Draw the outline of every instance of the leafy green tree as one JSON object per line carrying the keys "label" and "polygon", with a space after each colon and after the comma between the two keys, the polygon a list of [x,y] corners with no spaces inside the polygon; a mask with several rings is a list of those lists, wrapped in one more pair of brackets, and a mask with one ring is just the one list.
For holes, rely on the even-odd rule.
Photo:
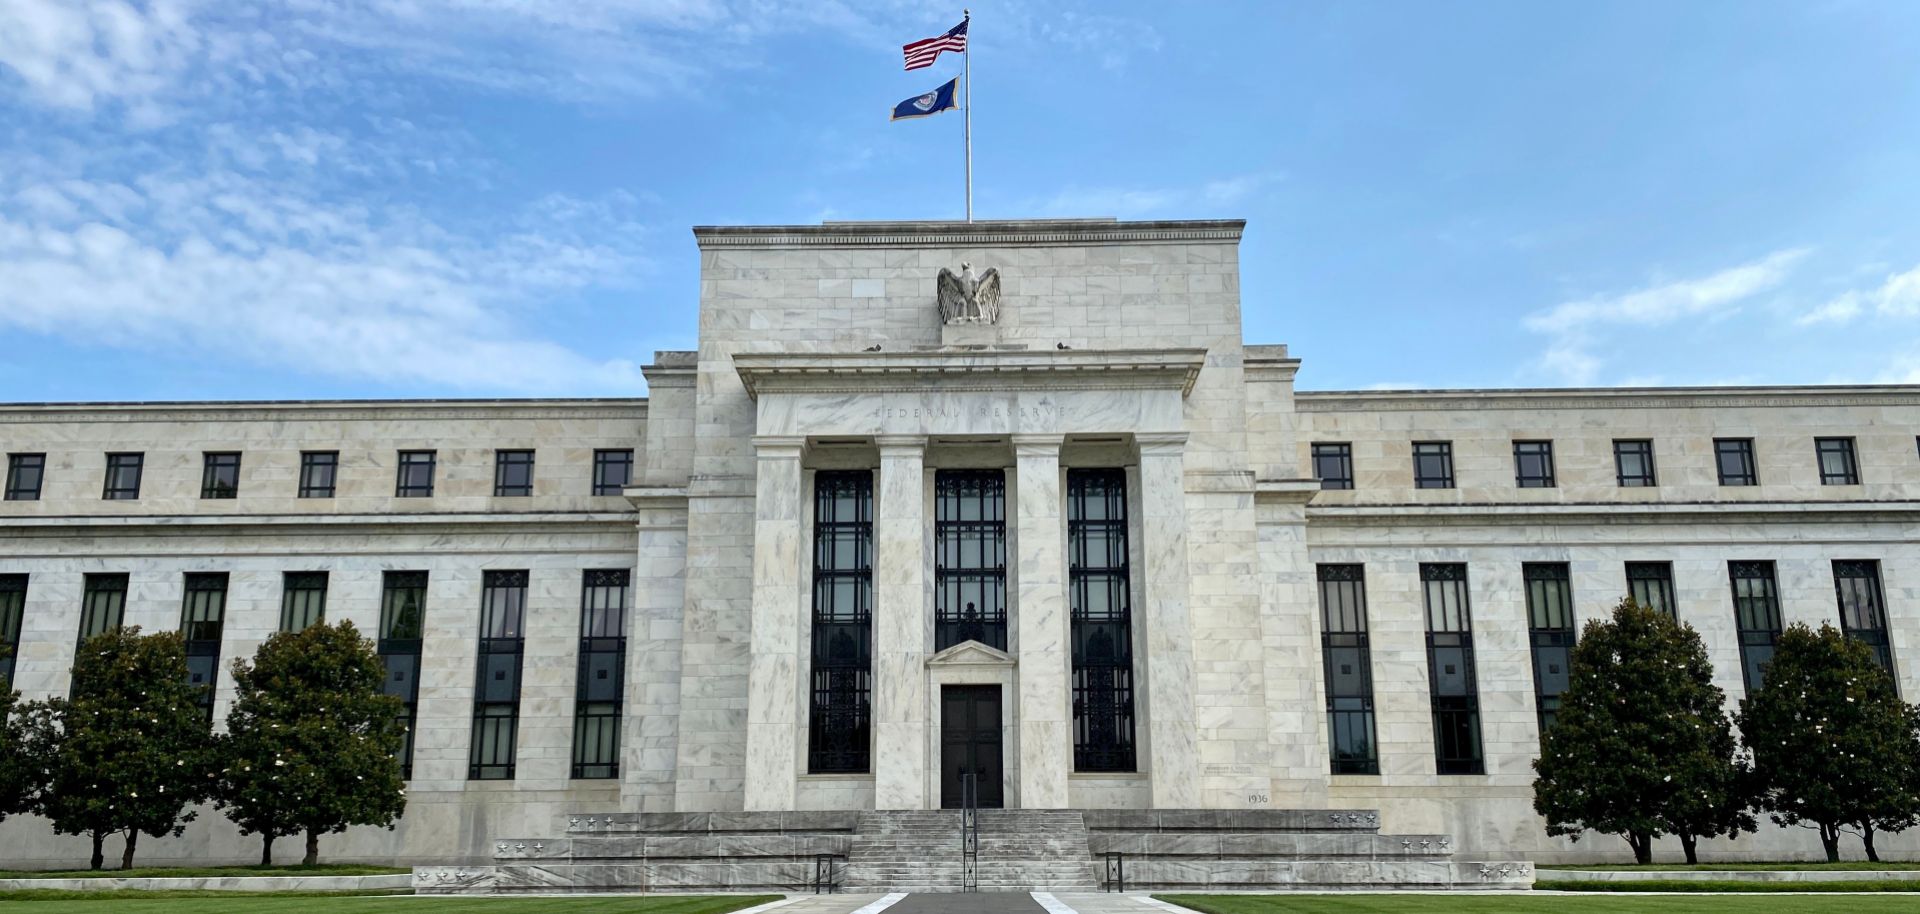
{"label": "leafy green tree", "polygon": [[1698,838],[1753,830],[1745,763],[1739,758],[1722,691],[1712,683],[1712,666],[1697,632],[1629,598],[1619,602],[1609,619],[1588,622],[1572,654],[1569,685],[1553,726],[1543,735],[1541,756],[1535,762],[1535,809],[1548,820],[1548,833],[1578,838],[1587,830],[1619,835],[1630,844],[1637,863],[1650,863],[1653,839],[1666,833],[1680,837],[1688,863],[1695,863]]}
{"label": "leafy green tree", "polygon": [[1914,710],[1899,700],[1892,683],[1867,646],[1826,624],[1817,632],[1797,623],[1782,633],[1761,685],[1741,705],[1740,724],[1744,739],[1753,752],[1757,779],[1762,786],[1761,804],[1776,824],[1817,828],[1828,861],[1839,860],[1839,835],[1848,825],[1858,828],[1870,860],[1879,860],[1871,840],[1875,830],[1896,831],[1912,825],[1920,811],[1915,782],[1920,745],[1916,743]]}
{"label": "leafy green tree", "polygon": [[319,835],[340,832],[353,825],[391,826],[406,805],[398,753],[402,741],[401,701],[381,692],[385,669],[373,646],[349,621],[270,636],[252,659],[232,663],[237,695],[221,740],[223,772],[215,801],[245,834],[258,834],[263,840],[261,864],[271,864],[274,838],[305,833],[305,865],[317,863]]}
{"label": "leafy green tree", "polygon": [[31,706],[22,706],[19,701],[20,693],[5,680],[0,680],[0,822],[10,815],[29,812],[34,808],[46,777],[45,766],[40,758],[45,742],[35,739],[34,717]]}
{"label": "leafy green tree", "polygon": [[196,814],[188,808],[206,797],[210,784],[212,734],[196,701],[200,687],[190,684],[184,640],[177,631],[142,635],[138,626],[108,630],[80,643],[72,671],[72,695],[36,705],[39,753],[50,775],[36,808],[60,834],[88,835],[92,840],[91,869],[102,868],[104,838],[115,833],[124,837],[121,868],[131,869],[139,835],[179,835]]}

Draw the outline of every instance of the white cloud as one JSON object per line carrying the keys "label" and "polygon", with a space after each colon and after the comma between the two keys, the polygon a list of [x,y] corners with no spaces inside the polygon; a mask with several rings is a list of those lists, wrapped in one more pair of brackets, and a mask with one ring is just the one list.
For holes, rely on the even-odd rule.
{"label": "white cloud", "polygon": [[632,201],[618,197],[593,201],[550,196],[493,230],[455,231],[404,209],[391,211],[314,200],[287,185],[226,170],[202,175],[148,174],[121,184],[75,178],[10,187],[0,178],[0,199],[20,201],[0,214],[0,327],[139,351],[204,353],[217,359],[385,383],[536,393],[586,390],[637,393],[645,387],[635,363],[589,358],[527,330],[524,311],[540,300],[630,278],[641,268],[640,228],[623,214]]}
{"label": "white cloud", "polygon": [[1526,316],[1525,327],[1550,338],[1546,351],[1533,364],[1534,370],[1568,384],[1584,386],[1596,384],[1607,361],[1595,353],[1596,344],[1608,342],[1608,334],[1615,329],[1660,327],[1688,319],[1719,319],[1738,311],[1744,301],[1781,285],[1807,252],[1805,248],[1778,251],[1759,259],[1697,278],[1672,281],[1620,294],[1570,301]]}
{"label": "white cloud", "polygon": [[206,48],[189,20],[193,6],[182,0],[9,0],[0,6],[0,63],[12,69],[36,97],[50,106],[89,112],[102,97],[138,99],[152,96],[169,87]]}
{"label": "white cloud", "polygon": [[1857,293],[1849,292],[1824,303],[1812,311],[1797,318],[1795,324],[1802,326],[1807,326],[1825,323],[1846,323],[1859,315],[1861,311],[1860,297]]}
{"label": "white cloud", "polygon": [[1876,316],[1892,318],[1908,318],[1920,315],[1920,264],[1905,272],[1888,275],[1879,286],[1865,290],[1851,290],[1837,296],[1797,319],[1796,323],[1803,326],[1827,323],[1845,323],[1866,313],[1869,307]]}

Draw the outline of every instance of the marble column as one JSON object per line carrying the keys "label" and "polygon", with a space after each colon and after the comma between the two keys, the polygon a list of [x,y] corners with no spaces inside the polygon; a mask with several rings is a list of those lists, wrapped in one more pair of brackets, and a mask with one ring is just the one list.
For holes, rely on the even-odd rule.
{"label": "marble column", "polygon": [[1200,806],[1192,627],[1190,622],[1188,545],[1183,460],[1186,433],[1136,434],[1140,462],[1143,611],[1136,615],[1145,629],[1149,770],[1151,781],[1151,800],[1153,808],[1194,808]]}
{"label": "marble column", "polygon": [[798,650],[802,590],[801,565],[805,539],[802,528],[803,478],[801,464],[804,438],[785,436],[757,436],[753,440],[756,450],[756,492],[753,549],[753,589],[748,680],[748,716],[744,803],[747,810],[792,810],[795,804],[801,695]]}
{"label": "marble column", "polygon": [[925,436],[880,436],[877,441],[880,459],[875,508],[873,663],[875,809],[929,809],[927,793],[928,775],[927,671],[925,665],[929,646],[924,471]]}
{"label": "marble column", "polygon": [[1013,435],[1016,456],[1014,606],[1017,641],[1019,780],[1018,805],[1023,808],[1065,808],[1068,804],[1068,777],[1072,762],[1071,700],[1069,686],[1068,610],[1065,583],[1065,550],[1060,465],[1061,435]]}

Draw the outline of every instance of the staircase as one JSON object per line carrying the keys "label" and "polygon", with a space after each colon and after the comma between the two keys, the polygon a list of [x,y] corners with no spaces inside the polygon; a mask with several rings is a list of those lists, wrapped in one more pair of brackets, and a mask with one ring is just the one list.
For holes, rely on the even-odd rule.
{"label": "staircase", "polygon": [[[1023,891],[1046,890],[1091,891],[1098,889],[1082,814],[1071,810],[980,810],[977,882],[980,891]],[[959,810],[881,811],[861,814],[852,839],[843,891],[959,892],[963,888],[961,818]]]}

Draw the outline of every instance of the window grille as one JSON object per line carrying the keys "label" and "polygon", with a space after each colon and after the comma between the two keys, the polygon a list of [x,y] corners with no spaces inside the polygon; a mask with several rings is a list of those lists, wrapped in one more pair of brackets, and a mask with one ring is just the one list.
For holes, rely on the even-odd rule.
{"label": "window grille", "polygon": [[944,470],[936,472],[935,551],[935,650],[940,650],[973,639],[1003,651],[1007,648],[1005,473],[997,470]]}
{"label": "window grille", "polygon": [[1086,772],[1132,772],[1136,768],[1130,579],[1126,471],[1117,469],[1069,469],[1068,474],[1068,560],[1075,744],[1075,770]]}
{"label": "window grille", "polygon": [[1356,564],[1324,564],[1317,566],[1322,616],[1323,661],[1328,705],[1332,773],[1338,774],[1375,774],[1379,772],[1366,611],[1363,566]]}

